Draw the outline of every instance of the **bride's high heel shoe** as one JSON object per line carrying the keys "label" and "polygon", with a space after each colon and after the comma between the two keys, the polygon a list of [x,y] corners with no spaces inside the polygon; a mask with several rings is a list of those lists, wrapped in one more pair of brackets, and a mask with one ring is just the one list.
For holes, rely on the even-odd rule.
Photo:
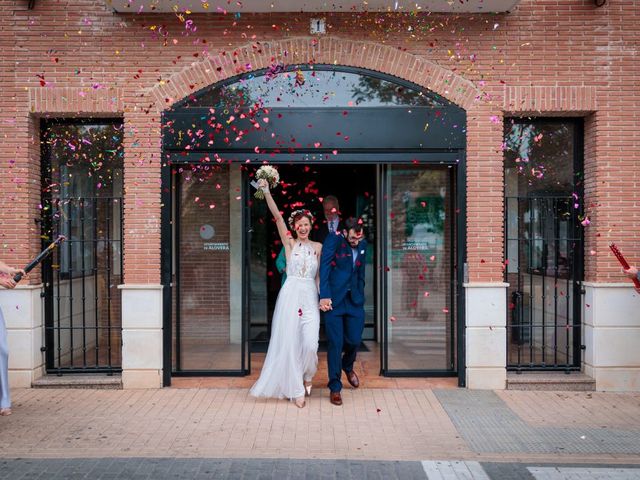
{"label": "bride's high heel shoe", "polygon": [[306,404],[305,398],[303,395],[302,397],[298,397],[294,399],[294,401],[295,405],[299,408],[304,408]]}
{"label": "bride's high heel shoe", "polygon": [[304,382],[305,394],[305,396],[310,397],[312,388],[312,382]]}

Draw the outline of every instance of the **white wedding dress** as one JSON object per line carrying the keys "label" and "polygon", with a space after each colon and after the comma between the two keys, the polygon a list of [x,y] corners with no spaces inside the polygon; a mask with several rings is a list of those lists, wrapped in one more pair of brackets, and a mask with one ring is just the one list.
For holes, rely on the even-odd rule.
{"label": "white wedding dress", "polygon": [[317,355],[319,335],[319,299],[315,279],[318,266],[318,260],[315,250],[310,244],[297,242],[287,260],[286,279],[278,295],[273,317],[271,338],[264,364],[259,378],[250,390],[250,394],[257,397],[294,398],[303,396],[305,392],[303,381],[310,381],[317,370],[318,359]]}

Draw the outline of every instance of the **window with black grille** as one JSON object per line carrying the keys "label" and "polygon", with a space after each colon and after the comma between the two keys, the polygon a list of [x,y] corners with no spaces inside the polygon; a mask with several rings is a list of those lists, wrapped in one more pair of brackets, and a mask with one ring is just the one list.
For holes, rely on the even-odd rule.
{"label": "window with black grille", "polygon": [[54,373],[75,372],[119,371],[121,367],[121,299],[118,285],[122,283],[123,205],[123,125],[121,120],[67,119],[43,121],[41,125],[41,144],[43,172],[42,209],[42,235],[44,245],[63,234],[66,240],[44,264],[42,273],[45,286],[45,341],[47,370]]}
{"label": "window with black grille", "polygon": [[509,283],[508,296],[508,368],[516,370],[580,369],[580,284],[583,273],[583,235],[581,222],[583,209],[582,146],[582,122],[578,119],[513,119],[505,119],[504,158],[505,218],[505,281]]}

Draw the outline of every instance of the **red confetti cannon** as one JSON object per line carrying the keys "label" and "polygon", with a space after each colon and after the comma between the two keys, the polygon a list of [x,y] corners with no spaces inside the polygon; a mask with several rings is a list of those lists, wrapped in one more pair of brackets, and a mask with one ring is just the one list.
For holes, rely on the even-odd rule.
{"label": "red confetti cannon", "polygon": [[[53,252],[54,248],[60,244],[66,238],[62,235],[61,235],[44,250],[33,259],[24,269],[25,273],[28,273],[32,270],[43,260],[50,254]],[[22,273],[18,273],[12,278],[16,283],[20,281],[22,277]]]}
{"label": "red confetti cannon", "polygon": [[[618,248],[614,243],[610,243],[610,248],[611,250],[618,260],[622,267],[626,270],[630,268],[630,266]],[[640,281],[637,277],[632,279],[634,283],[636,290],[640,292]]]}

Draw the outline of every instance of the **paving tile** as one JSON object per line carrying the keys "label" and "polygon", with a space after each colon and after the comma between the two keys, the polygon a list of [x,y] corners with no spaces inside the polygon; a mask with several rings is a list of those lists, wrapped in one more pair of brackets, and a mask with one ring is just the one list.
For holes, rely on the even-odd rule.
{"label": "paving tile", "polygon": [[[458,430],[467,441],[473,450],[479,452],[509,452],[563,454],[571,453],[640,455],[640,428],[634,427],[632,419],[626,429],[587,426],[577,427],[550,426],[546,424],[526,423],[493,391],[447,390],[439,390],[434,392]],[[577,404],[572,414],[578,418],[583,413]],[[521,396],[530,395],[530,392],[523,392]]]}
{"label": "paving tile", "polygon": [[[476,461],[546,461],[557,459],[566,462],[640,462],[640,394],[611,394],[587,392],[480,392],[461,389],[385,388],[345,389],[343,407],[330,405],[326,388],[315,389],[307,407],[299,410],[288,401],[254,399],[245,388],[171,388],[159,390],[14,390],[14,415],[0,418],[0,458],[84,458],[96,462],[78,465],[81,473],[91,468],[99,472],[115,473],[101,457],[238,458],[272,458],[417,461],[425,459]],[[144,476],[148,472],[124,467],[132,475]],[[52,477],[57,474],[57,463],[48,465]],[[200,476],[201,470],[189,474]],[[548,421],[545,413],[556,422]]]}

